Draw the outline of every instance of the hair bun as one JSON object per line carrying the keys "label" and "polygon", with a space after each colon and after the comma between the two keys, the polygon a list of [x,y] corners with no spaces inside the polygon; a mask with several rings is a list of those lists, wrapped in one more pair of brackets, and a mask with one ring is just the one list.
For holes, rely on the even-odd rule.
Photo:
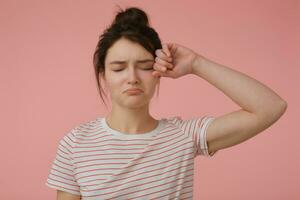
{"label": "hair bun", "polygon": [[136,7],[131,7],[124,10],[120,9],[120,10],[117,14],[114,21],[114,24],[127,29],[129,25],[131,27],[140,26],[149,26],[149,23],[147,14],[142,10]]}

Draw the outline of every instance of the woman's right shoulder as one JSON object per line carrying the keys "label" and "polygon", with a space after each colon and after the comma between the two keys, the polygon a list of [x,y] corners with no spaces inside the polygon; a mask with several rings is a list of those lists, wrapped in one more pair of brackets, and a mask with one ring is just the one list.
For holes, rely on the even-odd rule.
{"label": "woman's right shoulder", "polygon": [[75,142],[83,137],[89,136],[99,132],[101,126],[100,125],[101,119],[103,118],[99,117],[98,117],[91,120],[87,120],[83,122],[76,124],[71,128],[69,130],[63,137],[62,140],[70,140],[73,142]]}

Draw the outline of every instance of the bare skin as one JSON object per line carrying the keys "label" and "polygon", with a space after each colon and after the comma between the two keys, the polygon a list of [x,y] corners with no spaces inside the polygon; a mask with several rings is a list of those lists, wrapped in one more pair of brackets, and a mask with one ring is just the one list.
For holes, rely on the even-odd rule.
{"label": "bare skin", "polygon": [[58,190],[57,191],[57,200],[80,200],[81,198],[81,196],[79,195],[70,194],[70,193]]}
{"label": "bare skin", "polygon": [[[287,102],[272,90],[263,84],[247,75],[212,61],[179,44],[171,43],[164,44],[162,49],[156,51],[157,57],[154,65],[155,71],[152,75],[177,78],[187,74],[193,74],[206,80],[220,90],[242,108],[218,117],[213,121],[207,129],[207,140],[209,154],[221,149],[236,145],[256,135],[272,125],[283,115],[287,108]],[[163,70],[164,66],[167,70]]]}
{"label": "bare skin", "polygon": [[[110,95],[112,106],[111,112],[106,117],[107,122],[110,127],[121,132],[129,134],[138,134],[148,132],[154,129],[158,125],[158,121],[149,113],[149,105],[155,91],[155,88],[159,80],[159,78],[152,75],[154,61],[153,55],[137,43],[132,42],[124,38],[120,38],[108,51],[105,63],[105,74],[104,78],[107,91]],[[138,95],[131,95],[124,91],[130,88],[140,88],[143,92]]]}

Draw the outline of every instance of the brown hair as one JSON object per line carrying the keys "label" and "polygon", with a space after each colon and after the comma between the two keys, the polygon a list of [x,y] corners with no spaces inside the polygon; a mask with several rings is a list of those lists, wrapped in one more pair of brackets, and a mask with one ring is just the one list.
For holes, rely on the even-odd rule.
{"label": "brown hair", "polygon": [[139,43],[142,46],[153,55],[154,59],[156,57],[155,52],[156,49],[161,49],[162,47],[161,41],[158,34],[153,28],[149,26],[148,16],[144,11],[139,8],[135,7],[130,7],[125,10],[120,9],[116,15],[114,20],[110,27],[107,28],[99,38],[93,57],[93,62],[97,84],[98,91],[103,102],[106,105],[102,94],[102,92],[107,99],[107,97],[104,91],[101,86],[99,75],[100,74],[102,78],[104,78],[105,66],[105,60],[108,49],[118,40],[123,37],[131,41]]}

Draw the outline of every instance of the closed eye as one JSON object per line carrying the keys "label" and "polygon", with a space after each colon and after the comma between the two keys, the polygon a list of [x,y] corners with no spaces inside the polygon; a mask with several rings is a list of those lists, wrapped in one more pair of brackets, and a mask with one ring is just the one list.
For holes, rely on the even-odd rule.
{"label": "closed eye", "polygon": [[[148,71],[150,70],[153,70],[153,67],[149,68],[142,69]],[[119,72],[117,71],[122,71],[124,69],[117,69],[119,70],[114,70],[112,71]]]}
{"label": "closed eye", "polygon": [[143,70],[153,70],[153,67],[149,68]]}
{"label": "closed eye", "polygon": [[117,70],[112,70],[117,72],[118,71],[120,71],[124,69],[121,69]]}

